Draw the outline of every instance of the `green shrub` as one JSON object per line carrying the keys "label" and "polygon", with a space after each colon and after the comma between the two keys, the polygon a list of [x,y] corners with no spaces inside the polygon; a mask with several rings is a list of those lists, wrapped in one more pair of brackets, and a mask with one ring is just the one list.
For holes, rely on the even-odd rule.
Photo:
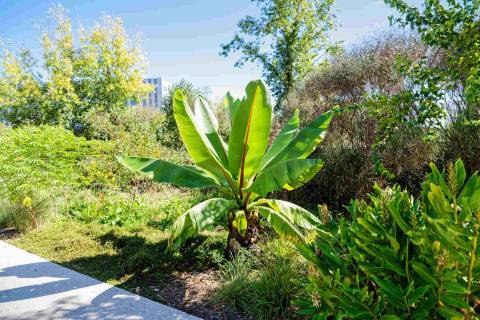
{"label": "green shrub", "polygon": [[214,300],[225,303],[231,308],[247,314],[256,319],[287,319],[293,316],[291,301],[300,295],[305,275],[305,269],[304,260],[295,251],[293,246],[280,240],[275,240],[270,242],[262,243],[255,252],[243,250],[234,258],[223,263],[219,269],[223,284],[217,292]]}
{"label": "green shrub", "polygon": [[470,171],[480,170],[480,143],[477,142],[480,141],[480,121],[468,121],[463,117],[461,117],[450,124],[442,134],[442,142],[441,147],[442,153],[441,157],[443,162],[447,163],[460,157],[464,162],[466,168]]}
{"label": "green shrub", "polygon": [[121,226],[129,228],[134,228],[146,225],[163,230],[169,229],[175,220],[187,209],[194,203],[205,197],[194,192],[188,193],[183,192],[171,199],[164,195],[158,200],[155,193],[146,193],[133,198],[130,194],[115,192],[95,194],[91,192],[83,192],[69,200],[63,211],[64,216],[86,223],[92,223],[92,222],[114,226]]}
{"label": "green shrub", "polygon": [[3,130],[0,136],[0,181],[0,192],[1,196],[12,195],[25,195],[33,190],[56,189],[60,187],[69,187],[74,188],[81,185],[83,177],[78,167],[79,162],[94,151],[94,145],[81,138],[74,137],[73,133],[60,127],[42,126],[38,127],[28,126],[22,128],[14,129],[10,128]]}
{"label": "green shrub", "polygon": [[138,153],[145,156],[162,156],[174,162],[185,163],[185,158],[180,151],[169,150],[152,142],[152,138],[144,137],[141,133],[129,134],[127,138],[115,137],[119,140],[87,140],[82,137],[77,137],[71,132],[61,127],[43,126],[27,126],[19,128],[7,128],[0,130],[0,195],[9,198],[19,198],[37,190],[49,190],[53,194],[62,193],[83,188],[87,188],[95,190],[116,189],[128,189],[133,186],[142,191],[149,188],[153,185],[147,179],[135,177],[115,161],[115,155],[121,153]]}
{"label": "green shrub", "polygon": [[342,146],[338,147],[329,145],[331,146],[322,146],[321,151],[317,152],[319,158],[325,159],[325,164],[323,168],[310,182],[300,189],[289,192],[281,192],[281,198],[309,208],[318,203],[327,204],[329,208],[336,212],[340,212],[344,211],[344,205],[348,203],[352,198],[364,198],[370,191],[374,182],[380,178],[375,174],[371,159],[366,155],[356,148]]}
{"label": "green shrub", "polygon": [[422,186],[422,196],[417,200],[398,187],[383,189],[376,186],[375,191],[370,197],[370,202],[355,200],[350,204],[351,223],[342,218],[338,223],[330,222],[329,230],[308,244],[299,245],[299,249],[316,267],[309,277],[310,283],[307,287],[308,296],[298,302],[302,308],[301,315],[316,319],[326,319],[332,316],[354,319],[414,319],[437,318],[448,319],[475,319],[479,316],[480,272],[480,248],[477,244],[480,224],[480,179],[476,172],[467,180],[463,162],[457,161],[454,167],[450,166],[447,174],[439,172],[435,165],[431,165],[432,171]]}

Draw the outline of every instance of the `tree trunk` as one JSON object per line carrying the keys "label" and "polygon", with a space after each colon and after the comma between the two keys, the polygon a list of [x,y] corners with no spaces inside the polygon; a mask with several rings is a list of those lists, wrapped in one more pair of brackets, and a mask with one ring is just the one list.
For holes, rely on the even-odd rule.
{"label": "tree trunk", "polygon": [[235,257],[238,253],[241,248],[249,248],[256,243],[258,239],[259,227],[259,221],[258,214],[255,210],[250,212],[246,212],[247,224],[247,229],[244,235],[240,234],[237,229],[233,225],[233,219],[229,219],[228,224],[229,232],[225,254],[228,259]]}

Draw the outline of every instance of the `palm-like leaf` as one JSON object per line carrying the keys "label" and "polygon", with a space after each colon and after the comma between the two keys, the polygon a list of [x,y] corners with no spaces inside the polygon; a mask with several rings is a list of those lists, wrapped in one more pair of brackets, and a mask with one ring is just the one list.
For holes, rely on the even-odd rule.
{"label": "palm-like leaf", "polygon": [[225,171],[217,154],[209,141],[202,131],[201,132],[197,126],[195,117],[183,94],[180,90],[176,90],[174,96],[174,101],[173,105],[174,115],[180,135],[192,159],[196,165],[212,173],[218,180],[223,181],[225,180]]}
{"label": "palm-like leaf", "polygon": [[290,142],[274,159],[270,161],[268,167],[282,160],[297,159],[304,159],[308,157],[323,140],[329,125],[333,117],[333,111],[327,111],[298,133]]}
{"label": "palm-like leaf", "polygon": [[194,111],[196,122],[199,129],[207,138],[215,151],[224,167],[228,167],[228,163],[226,147],[220,136],[218,132],[218,122],[214,114],[210,108],[207,101],[204,98],[200,97],[195,100]]}
{"label": "palm-like leaf", "polygon": [[297,108],[292,117],[284,128],[280,132],[267,151],[263,157],[260,166],[261,170],[267,166],[277,155],[287,147],[292,140],[297,134],[300,121],[299,118],[299,112]]}
{"label": "palm-like leaf", "polygon": [[232,129],[233,125],[233,120],[235,112],[237,111],[239,107],[241,102],[239,99],[235,99],[228,91],[227,93],[224,100],[224,103],[225,107],[228,111],[229,121],[229,126],[230,130]]}
{"label": "palm-like leaf", "polygon": [[173,225],[171,235],[169,239],[169,245],[171,249],[176,249],[189,238],[193,237],[203,231],[208,227],[213,225],[220,224],[226,225],[226,217],[229,210],[235,207],[236,203],[235,201],[221,198],[212,198],[193,207],[179,217]]}
{"label": "palm-like leaf", "polygon": [[233,115],[233,124],[229,142],[228,158],[230,171],[233,177],[240,179],[240,187],[243,187],[243,182],[248,180],[258,169],[262,158],[267,147],[270,130],[272,113],[272,106],[270,101],[270,97],[265,85],[262,81],[252,81],[247,85],[246,92],[246,96],[242,101]]}
{"label": "palm-like leaf", "polygon": [[271,199],[262,199],[253,204],[256,209],[262,205],[266,205],[272,209],[277,212],[281,212],[283,216],[305,233],[310,231],[319,230],[319,227],[322,223],[317,217],[308,211],[301,207],[292,203],[286,201]]}
{"label": "palm-like leaf", "polygon": [[281,212],[280,211],[276,211],[268,207],[258,207],[258,211],[269,223],[275,231],[281,236],[294,241],[300,241],[305,239],[305,234],[296,226],[294,222]]}
{"label": "palm-like leaf", "polygon": [[179,187],[196,188],[219,187],[218,182],[201,169],[194,166],[181,166],[166,161],[154,159],[138,157],[117,157],[118,161],[126,167],[133,171],[139,172],[149,177],[158,182],[172,184]]}
{"label": "palm-like leaf", "polygon": [[260,173],[258,175],[247,191],[256,193],[261,196],[266,196],[269,192],[283,189],[292,190],[302,186],[315,176],[318,171],[323,167],[323,161],[318,159],[295,159],[279,162],[269,167]]}

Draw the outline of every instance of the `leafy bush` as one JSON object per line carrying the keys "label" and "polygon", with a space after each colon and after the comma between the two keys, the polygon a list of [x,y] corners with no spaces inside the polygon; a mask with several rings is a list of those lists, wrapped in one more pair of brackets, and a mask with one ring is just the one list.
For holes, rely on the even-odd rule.
{"label": "leafy bush", "polygon": [[260,244],[258,250],[254,251],[243,250],[232,260],[224,261],[219,270],[223,283],[221,288],[216,292],[215,300],[226,304],[234,310],[238,310],[251,316],[255,319],[287,319],[293,317],[293,309],[291,302],[294,298],[298,297],[303,288],[305,275],[305,261],[295,251],[293,246],[279,240],[275,240]]}
{"label": "leafy bush", "polygon": [[27,126],[22,128],[15,129],[9,128],[4,130],[0,136],[0,190],[2,196],[7,196],[25,195],[34,190],[40,190],[51,189],[52,191],[61,187],[69,187],[74,188],[82,185],[84,176],[78,165],[86,156],[95,153],[96,145],[87,141],[83,138],[77,138],[71,132],[59,127],[42,126],[38,127]]}
{"label": "leafy bush", "polygon": [[444,163],[447,163],[460,157],[463,160],[468,171],[480,170],[480,144],[476,142],[480,141],[480,121],[475,121],[464,119],[457,119],[456,121],[450,124],[442,134],[441,153],[441,158]]}
{"label": "leafy bush", "polygon": [[177,218],[192,205],[206,196],[194,193],[184,193],[168,200],[164,194],[162,198],[153,200],[157,194],[146,193],[133,198],[129,194],[114,192],[116,193],[104,193],[102,192],[97,195],[90,192],[83,192],[80,195],[69,200],[66,207],[62,213],[67,217],[72,218],[85,223],[90,223],[94,222],[114,226],[121,226],[129,228],[134,228],[139,226],[146,225],[164,230],[169,229],[176,218]]}
{"label": "leafy bush", "polygon": [[98,112],[115,113],[127,107],[127,103],[132,100],[139,100],[153,90],[152,86],[143,82],[142,76],[145,72],[145,61],[139,45],[136,40],[127,35],[119,18],[105,17],[91,29],[80,27],[77,32],[73,32],[72,24],[65,9],[60,6],[52,6],[48,13],[48,22],[42,30],[41,40],[41,63],[37,65],[30,50],[22,50],[18,55],[7,51],[1,53],[0,74],[0,117],[15,126],[32,125],[60,125],[73,130],[78,125],[84,126],[86,114]]}
{"label": "leafy bush", "polygon": [[86,126],[84,130],[84,134],[88,139],[107,140],[122,140],[128,146],[133,146],[132,140],[137,139],[141,139],[145,144],[137,147],[146,151],[157,146],[159,138],[159,129],[165,121],[165,117],[158,109],[138,106],[119,110],[115,113],[101,112],[92,112],[87,114],[86,120]]}
{"label": "leafy bush", "polygon": [[450,166],[447,174],[441,173],[433,163],[428,178],[422,185],[422,196],[417,200],[397,187],[382,189],[376,186],[375,191],[370,197],[370,202],[355,200],[350,204],[351,223],[342,218],[338,224],[331,220],[329,230],[308,244],[298,246],[300,250],[316,267],[310,276],[310,283],[307,289],[309,296],[299,301],[302,315],[317,319],[326,319],[333,316],[355,319],[423,319],[427,318],[470,319],[479,317],[480,271],[480,248],[477,244],[480,224],[480,179],[476,172],[467,180],[463,163],[458,160],[454,166]]}
{"label": "leafy bush", "polygon": [[48,190],[53,194],[60,193],[64,194],[71,190],[77,190],[81,188],[89,188],[95,190],[118,189],[128,189],[132,187],[141,191],[149,188],[152,184],[146,179],[134,178],[132,174],[126,170],[115,161],[115,155],[124,152],[140,154],[146,156],[157,156],[162,155],[173,162],[186,163],[185,158],[181,152],[166,149],[155,143],[150,138],[141,134],[125,133],[128,137],[124,139],[106,141],[98,140],[87,140],[82,137],[77,137],[71,132],[61,127],[43,126],[35,127],[29,126],[18,128],[7,128],[0,131],[0,196],[12,198],[25,196],[35,190]]}
{"label": "leafy bush", "polygon": [[[387,143],[379,142],[379,122],[378,115],[368,103],[378,95],[390,96],[402,91],[408,86],[408,82],[394,66],[399,58],[415,61],[425,54],[427,48],[416,35],[400,30],[388,30],[373,35],[332,56],[328,65],[318,69],[308,75],[289,97],[284,106],[284,112],[279,118],[279,123],[285,123],[295,109],[299,108],[303,119],[307,122],[324,112],[338,105],[347,111],[335,117],[325,138],[315,156],[325,160],[324,169],[303,188],[285,195],[286,199],[304,204],[327,203],[332,210],[344,212],[344,207],[353,197],[365,198],[372,189],[373,181],[383,185],[394,182],[406,187],[418,190],[429,162],[436,161],[437,150],[433,147],[431,141],[425,141],[421,139],[420,131],[403,127],[399,128]],[[377,165],[381,165],[395,175],[395,179],[386,179]]]}

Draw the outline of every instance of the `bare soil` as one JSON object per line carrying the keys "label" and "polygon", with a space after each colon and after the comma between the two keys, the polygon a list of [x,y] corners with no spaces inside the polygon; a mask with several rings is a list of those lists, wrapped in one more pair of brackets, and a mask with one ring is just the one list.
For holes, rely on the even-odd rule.
{"label": "bare soil", "polygon": [[243,315],[233,312],[223,305],[215,304],[212,300],[216,290],[220,287],[220,281],[215,271],[211,270],[206,271],[180,272],[166,278],[163,282],[162,288],[153,288],[158,295],[158,299],[168,305],[205,319],[212,320],[217,319],[240,320],[245,320],[250,319]]}

